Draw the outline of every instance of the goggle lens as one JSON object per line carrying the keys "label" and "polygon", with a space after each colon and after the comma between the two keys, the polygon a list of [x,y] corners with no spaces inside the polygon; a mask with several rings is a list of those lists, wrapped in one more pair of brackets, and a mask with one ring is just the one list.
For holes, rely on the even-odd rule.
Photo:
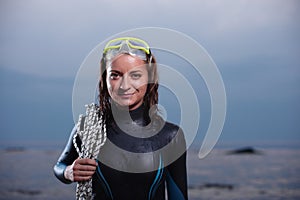
{"label": "goggle lens", "polygon": [[107,59],[111,59],[118,55],[119,54],[124,53],[128,53],[131,55],[137,56],[144,60],[147,60],[147,55],[150,55],[150,49],[148,44],[144,41],[137,38],[127,37],[125,38],[120,38],[114,39],[108,42],[103,51],[104,54],[106,54]]}

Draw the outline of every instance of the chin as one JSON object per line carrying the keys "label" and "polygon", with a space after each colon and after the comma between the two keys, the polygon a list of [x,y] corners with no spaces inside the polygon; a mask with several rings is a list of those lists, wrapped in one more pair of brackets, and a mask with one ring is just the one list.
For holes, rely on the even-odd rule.
{"label": "chin", "polygon": [[140,105],[140,103],[138,102],[127,102],[121,101],[123,102],[117,102],[117,103],[119,106],[124,108],[128,108],[129,110],[138,108]]}
{"label": "chin", "polygon": [[130,101],[117,101],[116,103],[121,107],[130,107],[134,105],[134,103]]}

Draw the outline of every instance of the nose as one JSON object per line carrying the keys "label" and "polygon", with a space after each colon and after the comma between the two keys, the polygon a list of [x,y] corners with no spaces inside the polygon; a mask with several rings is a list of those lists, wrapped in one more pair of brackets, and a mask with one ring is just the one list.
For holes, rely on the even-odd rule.
{"label": "nose", "polygon": [[131,89],[130,88],[130,81],[128,76],[126,75],[128,74],[124,74],[124,76],[122,78],[120,86],[120,89],[125,90]]}

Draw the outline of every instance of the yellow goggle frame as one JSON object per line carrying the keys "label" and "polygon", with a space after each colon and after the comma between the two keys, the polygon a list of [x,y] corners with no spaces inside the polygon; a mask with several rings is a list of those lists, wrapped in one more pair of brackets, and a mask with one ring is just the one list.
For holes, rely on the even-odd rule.
{"label": "yellow goggle frame", "polygon": [[132,52],[129,50],[131,49],[134,50],[140,50],[144,52],[148,55],[150,54],[150,48],[148,44],[144,41],[138,38],[130,37],[120,37],[122,38],[117,38],[109,41],[106,45],[103,51],[104,55],[105,54],[110,50],[121,50],[123,45],[126,44],[130,49],[128,49],[129,52]]}

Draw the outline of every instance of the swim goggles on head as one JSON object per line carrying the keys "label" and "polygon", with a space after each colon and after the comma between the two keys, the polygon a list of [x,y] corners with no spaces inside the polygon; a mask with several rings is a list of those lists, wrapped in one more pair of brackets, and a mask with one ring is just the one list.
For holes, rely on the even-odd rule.
{"label": "swim goggles on head", "polygon": [[108,60],[112,59],[116,56],[123,53],[127,53],[133,56],[137,56],[143,60],[147,61],[147,56],[151,58],[151,53],[149,45],[144,41],[140,39],[132,37],[120,37],[122,38],[117,38],[109,41],[105,47],[103,51],[103,53]]}

